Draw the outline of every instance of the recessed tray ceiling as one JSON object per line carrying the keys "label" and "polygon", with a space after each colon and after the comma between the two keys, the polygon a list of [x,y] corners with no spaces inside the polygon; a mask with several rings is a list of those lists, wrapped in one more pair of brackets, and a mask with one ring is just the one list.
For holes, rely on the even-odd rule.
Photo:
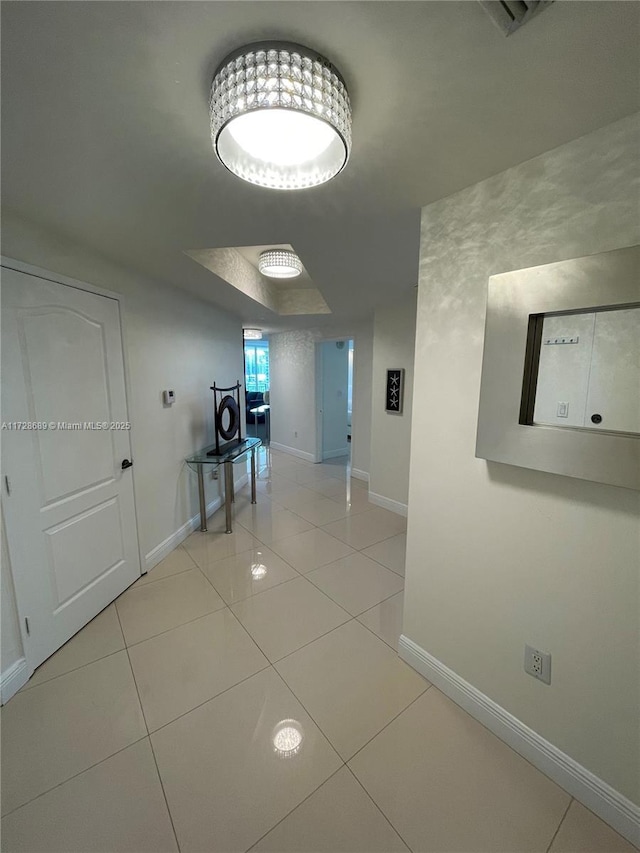
{"label": "recessed tray ceiling", "polygon": [[302,275],[295,279],[268,279],[257,270],[259,254],[266,249],[284,249],[295,251],[290,244],[272,244],[267,246],[254,246],[193,249],[185,250],[185,254],[236,289],[268,309],[279,315],[308,315],[329,314],[331,311],[318,288],[314,285],[304,265]]}

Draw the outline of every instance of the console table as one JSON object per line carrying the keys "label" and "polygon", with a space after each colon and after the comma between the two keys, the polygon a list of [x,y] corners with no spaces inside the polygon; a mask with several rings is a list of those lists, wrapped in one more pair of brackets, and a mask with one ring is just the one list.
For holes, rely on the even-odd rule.
{"label": "console table", "polygon": [[254,415],[254,426],[257,433],[258,420],[258,416],[264,414],[265,418],[265,432],[266,444],[270,443],[270,404],[262,404],[262,405],[249,409],[249,414]]}
{"label": "console table", "polygon": [[226,450],[224,445],[219,448],[220,452],[216,454],[216,445],[210,445],[196,452],[185,460],[190,467],[196,467],[198,478],[198,483],[200,514],[200,531],[207,532],[207,524],[203,469],[204,465],[223,466],[224,470],[225,513],[226,533],[232,533],[232,503],[234,499],[233,465],[246,457],[249,452],[251,456],[251,503],[256,504],[256,463],[255,456],[256,450],[262,443],[260,438],[249,437],[240,441],[230,442],[233,446]]}

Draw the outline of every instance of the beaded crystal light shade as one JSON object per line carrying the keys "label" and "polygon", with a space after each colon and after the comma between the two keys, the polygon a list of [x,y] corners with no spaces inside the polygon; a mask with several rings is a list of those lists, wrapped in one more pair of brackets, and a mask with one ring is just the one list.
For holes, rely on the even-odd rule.
{"label": "beaded crystal light shade", "polygon": [[258,268],[260,273],[271,278],[295,278],[302,274],[302,264],[298,256],[294,252],[287,250],[275,249],[261,252],[258,262]]}
{"label": "beaded crystal light shade", "polygon": [[328,181],[344,168],[351,149],[351,108],[344,81],[329,61],[312,50],[300,45],[281,42],[269,42],[249,45],[231,54],[222,62],[213,79],[209,104],[212,141],[218,157],[231,172],[251,183],[275,189],[297,189],[315,186]]}

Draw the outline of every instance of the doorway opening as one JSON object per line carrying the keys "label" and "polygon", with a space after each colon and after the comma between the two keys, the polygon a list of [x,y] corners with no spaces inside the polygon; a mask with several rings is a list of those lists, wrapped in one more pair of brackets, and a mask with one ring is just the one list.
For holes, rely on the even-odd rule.
{"label": "doorway opening", "polygon": [[349,339],[320,341],[316,346],[316,405],[317,409],[316,450],[316,462],[330,462],[335,459],[336,464],[349,463],[351,447],[351,420],[353,393],[353,340]]}
{"label": "doorway opening", "polygon": [[260,438],[264,444],[268,444],[270,436],[270,399],[269,342],[265,339],[260,340],[244,340],[244,361],[246,412],[246,435]]}

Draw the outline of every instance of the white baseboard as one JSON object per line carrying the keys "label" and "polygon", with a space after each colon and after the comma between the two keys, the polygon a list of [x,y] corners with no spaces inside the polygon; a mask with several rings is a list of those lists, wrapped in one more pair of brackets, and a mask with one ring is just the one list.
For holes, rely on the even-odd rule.
{"label": "white baseboard", "polygon": [[352,468],[351,473],[352,478],[364,481],[368,483],[369,481],[369,473],[360,469]]}
{"label": "white baseboard", "polygon": [[323,452],[323,461],[327,459],[336,458],[343,456],[347,456],[349,453],[349,446],[337,449]]}
{"label": "white baseboard", "polygon": [[0,675],[0,692],[1,704],[5,704],[28,680],[30,676],[26,660],[23,656]]}
{"label": "white baseboard", "polygon": [[315,456],[310,453],[272,441],[270,441],[269,445],[272,449],[280,451],[305,460],[311,462],[315,462]]}
{"label": "white baseboard", "polygon": [[[152,549],[144,558],[143,573],[149,571],[160,562],[194,531],[200,527],[200,514],[199,512]],[[219,496],[207,504],[206,513],[208,518],[223,505],[223,497]],[[248,474],[244,474],[235,481],[234,487],[237,491],[249,482]]]}
{"label": "white baseboard", "polygon": [[408,638],[402,634],[399,643],[399,656],[467,712],[631,842],[637,846],[640,842],[640,807],[631,801],[515,717]]}
{"label": "white baseboard", "polygon": [[368,496],[369,502],[398,514],[406,518],[408,514],[408,505],[399,502],[369,491]]}

